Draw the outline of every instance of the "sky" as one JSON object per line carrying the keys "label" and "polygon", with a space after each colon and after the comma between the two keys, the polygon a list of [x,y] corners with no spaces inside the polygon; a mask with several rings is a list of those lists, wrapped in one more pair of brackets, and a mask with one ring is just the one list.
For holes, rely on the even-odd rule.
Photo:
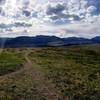
{"label": "sky", "polygon": [[8,37],[27,36],[46,35],[52,35],[60,37],[82,37],[91,38],[96,36],[100,36],[100,0],[0,0],[0,37]]}

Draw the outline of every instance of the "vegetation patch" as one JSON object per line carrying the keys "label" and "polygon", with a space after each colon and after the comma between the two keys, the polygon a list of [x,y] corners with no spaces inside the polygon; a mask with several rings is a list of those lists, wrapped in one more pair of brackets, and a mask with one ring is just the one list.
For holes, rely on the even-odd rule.
{"label": "vegetation patch", "polygon": [[22,67],[24,63],[24,57],[19,53],[3,52],[0,54],[0,75],[4,75],[9,73],[14,72]]}
{"label": "vegetation patch", "polygon": [[[56,89],[61,92],[61,93],[64,97],[68,97],[69,99],[70,100],[99,100],[100,96],[100,46],[99,46],[93,45],[95,46],[74,46],[68,47],[50,48],[43,48],[36,51],[30,54],[31,57],[36,59],[35,61],[40,65],[40,69],[45,73],[46,77],[48,77],[48,80],[52,80],[51,81],[55,86]],[[96,48],[98,49],[95,49]]]}

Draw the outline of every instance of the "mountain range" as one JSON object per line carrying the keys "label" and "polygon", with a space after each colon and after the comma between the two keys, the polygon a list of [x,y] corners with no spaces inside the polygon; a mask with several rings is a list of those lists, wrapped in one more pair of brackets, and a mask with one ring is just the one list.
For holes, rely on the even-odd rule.
{"label": "mountain range", "polygon": [[0,47],[38,47],[53,46],[61,46],[70,45],[74,45],[89,44],[100,44],[100,36],[95,37],[91,39],[84,38],[72,37],[65,38],[61,38],[54,36],[48,36],[38,35],[40,36],[31,37],[25,36],[13,38],[0,38]]}

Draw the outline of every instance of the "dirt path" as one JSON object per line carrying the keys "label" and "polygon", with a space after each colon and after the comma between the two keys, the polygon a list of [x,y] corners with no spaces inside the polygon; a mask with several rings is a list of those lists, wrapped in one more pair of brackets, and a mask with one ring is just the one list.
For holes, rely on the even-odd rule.
{"label": "dirt path", "polygon": [[45,97],[46,99],[47,100],[61,100],[60,97],[59,93],[55,90],[53,85],[47,80],[46,79],[42,72],[40,70],[39,72],[38,65],[36,64],[32,61],[31,60],[28,56],[28,53],[25,57],[25,58],[27,62],[26,66],[32,68],[31,72],[30,72],[32,75],[33,79],[31,80],[35,81],[36,85],[37,83],[39,94]]}
{"label": "dirt path", "polygon": [[[28,74],[26,75],[31,75],[32,80],[31,78],[32,83],[35,83],[36,85],[37,90],[38,92],[38,96],[42,97],[40,96],[42,96],[46,99],[39,99],[39,97],[36,97],[38,98],[34,100],[63,100],[65,99],[61,99],[60,93],[59,92],[55,90],[54,86],[46,79],[44,74],[40,71],[38,66],[40,65],[38,65],[34,62],[31,60],[32,59],[28,57],[29,52],[28,54],[27,52],[24,56],[25,56],[26,62],[24,66],[25,67],[23,67],[19,70],[15,72],[13,72],[9,74],[3,75],[5,76],[0,76],[0,80],[2,81],[3,80],[8,80],[6,79],[15,77],[21,73],[25,72]],[[33,100],[32,98],[31,100]]]}

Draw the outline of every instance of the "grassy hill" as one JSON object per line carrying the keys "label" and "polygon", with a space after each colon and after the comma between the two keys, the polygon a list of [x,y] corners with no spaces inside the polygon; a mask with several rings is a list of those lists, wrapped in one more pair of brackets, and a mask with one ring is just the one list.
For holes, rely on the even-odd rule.
{"label": "grassy hill", "polygon": [[37,48],[23,48],[17,49],[19,48],[7,49],[3,49],[2,53],[0,55],[0,100],[99,100],[100,96],[100,45],[83,45],[81,46],[75,46],[57,47]]}

